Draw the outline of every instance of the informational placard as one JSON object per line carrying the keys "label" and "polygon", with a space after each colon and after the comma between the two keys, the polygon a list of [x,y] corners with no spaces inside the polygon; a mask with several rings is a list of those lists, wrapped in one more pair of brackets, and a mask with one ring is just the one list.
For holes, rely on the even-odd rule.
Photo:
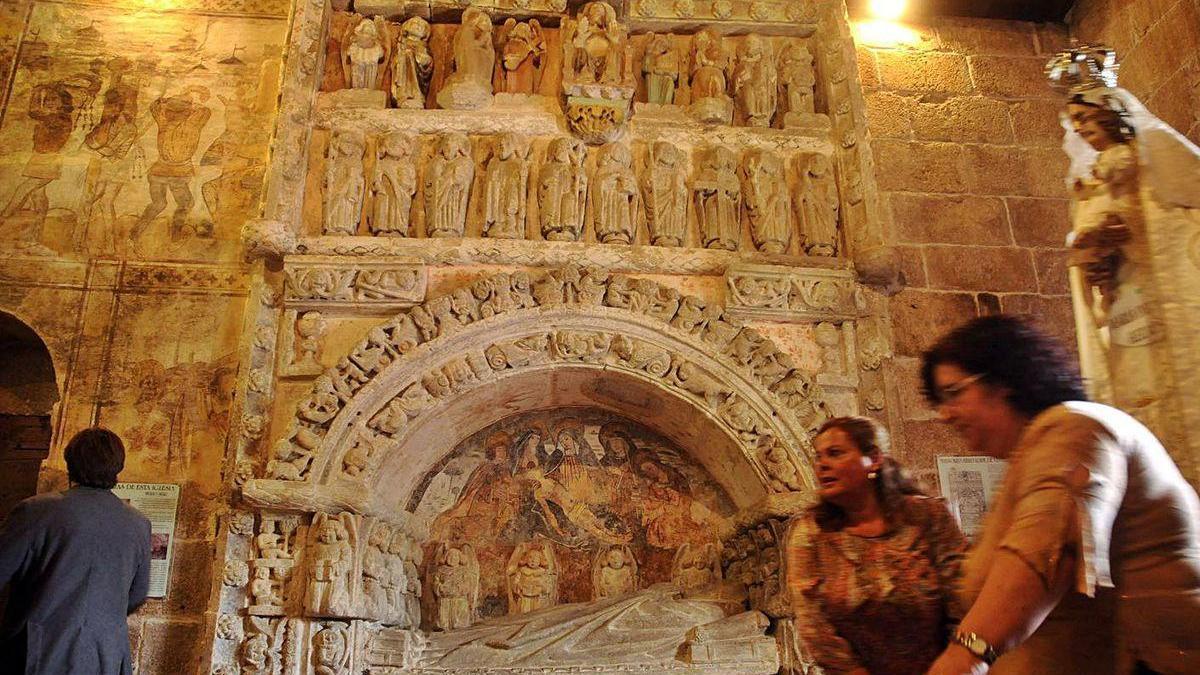
{"label": "informational placard", "polygon": [[173,556],[177,509],[180,495],[180,486],[173,484],[141,483],[119,483],[112,489],[113,493],[145,515],[151,524],[151,543],[149,597],[161,598],[166,596],[170,574],[170,567]]}
{"label": "informational placard", "polygon": [[957,519],[964,534],[973,539],[981,529],[984,516],[989,509],[994,492],[1003,478],[1007,465],[1005,461],[990,457],[964,456],[938,456],[937,461],[941,491],[951,511]]}

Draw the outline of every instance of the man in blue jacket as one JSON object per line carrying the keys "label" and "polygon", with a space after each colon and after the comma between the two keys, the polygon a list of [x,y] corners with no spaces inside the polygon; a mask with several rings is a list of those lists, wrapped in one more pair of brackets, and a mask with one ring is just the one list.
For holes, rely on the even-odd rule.
{"label": "man in blue jacket", "polygon": [[126,455],[120,438],[108,429],[93,428],[80,431],[68,444],[64,452],[71,486],[67,491],[30,497],[17,505],[0,531],[0,587],[10,584],[10,596],[0,627],[0,675],[85,673],[103,675],[132,672],[126,617],[144,602],[149,588],[150,521],[111,492]]}

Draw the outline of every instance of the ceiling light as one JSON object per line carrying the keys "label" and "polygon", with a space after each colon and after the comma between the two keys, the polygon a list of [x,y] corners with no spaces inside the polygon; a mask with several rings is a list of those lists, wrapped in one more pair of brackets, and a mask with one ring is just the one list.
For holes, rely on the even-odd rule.
{"label": "ceiling light", "polygon": [[907,8],[907,0],[870,0],[869,5],[870,12],[872,16],[878,19],[892,21],[899,19],[904,13]]}

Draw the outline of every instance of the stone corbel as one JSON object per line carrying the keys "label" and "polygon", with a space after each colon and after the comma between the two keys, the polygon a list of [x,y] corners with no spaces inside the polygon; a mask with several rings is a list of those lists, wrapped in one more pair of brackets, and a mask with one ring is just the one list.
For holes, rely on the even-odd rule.
{"label": "stone corbel", "polygon": [[352,264],[337,257],[311,256],[293,256],[285,260],[284,307],[298,311],[315,310],[330,313],[347,313],[357,315],[389,315],[422,302],[425,298],[428,273],[424,266],[409,259],[355,260]]}
{"label": "stone corbel", "polygon": [[853,273],[848,270],[785,267],[772,265],[738,264],[730,267],[726,273],[729,301],[727,310],[730,315],[743,320],[794,323],[842,322],[856,319],[865,313],[865,304],[861,290],[855,280]]}

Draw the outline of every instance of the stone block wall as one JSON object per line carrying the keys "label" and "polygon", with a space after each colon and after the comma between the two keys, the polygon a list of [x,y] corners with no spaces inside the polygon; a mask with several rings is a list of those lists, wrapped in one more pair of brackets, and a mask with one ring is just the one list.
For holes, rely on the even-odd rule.
{"label": "stone block wall", "polygon": [[890,301],[896,346],[896,402],[893,426],[897,454],[928,488],[936,488],[936,455],[967,453],[951,430],[938,422],[919,394],[919,356],[944,331],[974,316],[1001,311],[1033,315],[1072,346],[1075,340],[1062,244],[1069,229],[1069,204],[1064,182],[1067,160],[1061,149],[1060,102],[1041,74],[1047,58],[1067,43],[1065,27],[1016,22],[972,20],[939,20],[917,28],[917,43],[889,49],[859,44],[858,56],[880,186],[902,256],[907,287]]}
{"label": "stone block wall", "polygon": [[1196,0],[1079,0],[1069,19],[1072,36],[1086,42],[1101,42],[1116,49],[1121,60],[1120,81],[1158,116],[1195,142],[1200,141],[1200,3]]}

